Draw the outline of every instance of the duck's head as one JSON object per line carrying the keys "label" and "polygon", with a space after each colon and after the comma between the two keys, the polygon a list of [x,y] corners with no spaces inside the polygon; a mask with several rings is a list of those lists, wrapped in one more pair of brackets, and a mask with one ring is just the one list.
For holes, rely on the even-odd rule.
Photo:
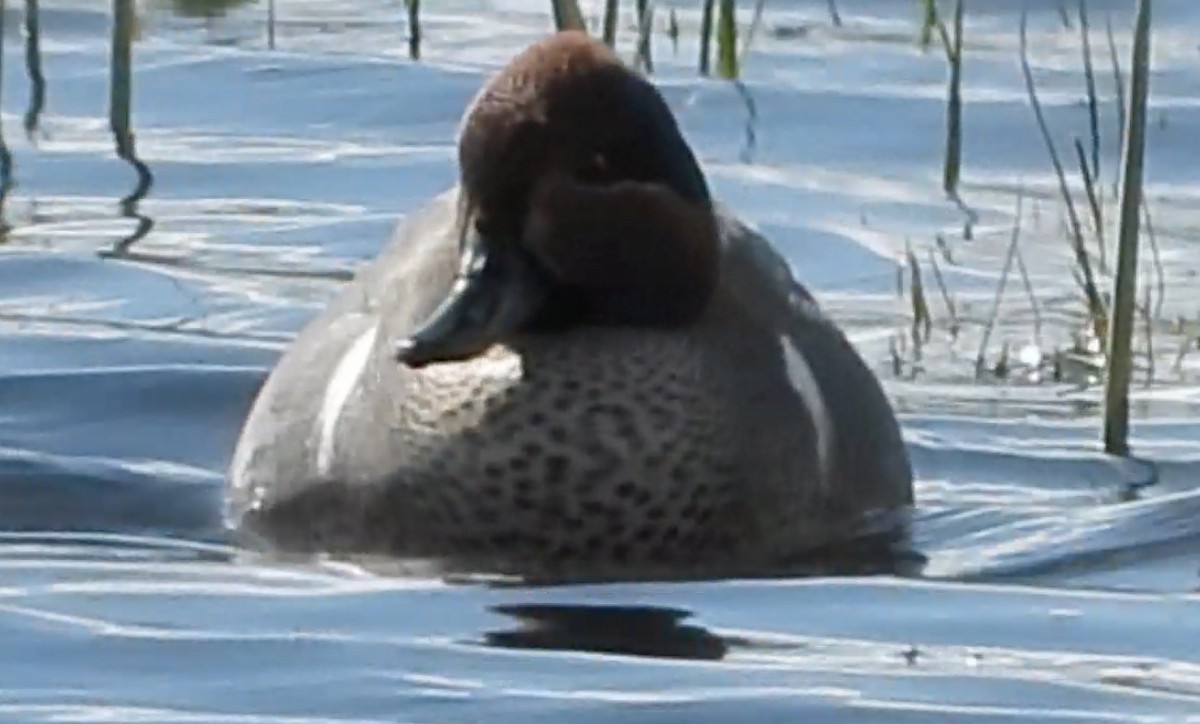
{"label": "duck's head", "polygon": [[622,64],[609,47],[579,32],[561,32],[527,48],[482,88],[465,115],[459,136],[460,194],[457,226],[462,261],[450,294],[418,331],[398,343],[397,358],[410,366],[465,359],[523,333],[552,333],[588,324],[669,328],[686,324],[701,314],[716,287],[719,252],[716,223],[706,182],[665,101],[652,84]]}

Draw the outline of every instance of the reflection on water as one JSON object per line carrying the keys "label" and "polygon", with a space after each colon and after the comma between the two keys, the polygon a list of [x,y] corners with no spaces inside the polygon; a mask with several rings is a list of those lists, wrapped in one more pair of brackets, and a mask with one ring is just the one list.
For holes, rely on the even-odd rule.
{"label": "reflection on water", "polygon": [[150,168],[137,156],[131,122],[132,82],[132,42],[136,18],[133,0],[113,0],[112,44],[110,88],[110,127],[114,137],[117,156],[131,165],[137,174],[137,184],[131,193],[120,200],[122,214],[137,221],[136,228],[131,234],[117,242],[112,253],[117,256],[125,253],[130,246],[146,236],[154,226],[152,220],[138,211],[139,202],[149,193],[153,180]]}
{"label": "reflection on water", "polygon": [[40,17],[39,0],[25,0],[25,58],[27,71],[30,81],[30,96],[28,106],[23,121],[25,131],[31,142],[36,144],[36,136],[38,132],[42,112],[45,106],[46,92],[46,85],[42,67]]}
{"label": "reflection on water", "polygon": [[[132,77],[131,50],[137,18],[133,0],[113,0],[110,93],[110,126],[114,137],[116,155],[134,168],[138,179],[133,191],[121,199],[119,205],[123,215],[138,221],[135,231],[117,243],[116,251],[121,252],[150,232],[153,226],[152,219],[138,212],[138,203],[149,193],[154,178],[147,164],[138,158],[131,128]],[[41,44],[41,7],[38,0],[24,0],[25,66],[29,81],[30,93],[22,124],[30,143],[36,147],[41,133],[42,114],[46,105],[47,83],[43,68]],[[0,127],[0,241],[6,240],[10,227],[5,212],[5,203],[16,184],[12,154]],[[7,13],[0,13],[0,82],[3,76],[3,51]],[[191,5],[213,5],[207,2]]]}
{"label": "reflection on water", "polygon": [[[2,118],[0,120],[0,245],[8,241],[8,233],[11,228],[7,221],[5,206],[9,194],[13,186],[13,158],[4,135]],[[7,14],[0,7],[0,97],[2,97],[4,69],[4,43],[6,35]]]}
{"label": "reflection on water", "polygon": [[492,606],[489,610],[515,618],[520,624],[519,628],[486,632],[484,640],[488,645],[516,649],[535,649],[603,653],[678,659],[721,660],[729,649],[729,641],[699,626],[682,624],[692,613],[686,610],[639,606],[513,604]]}

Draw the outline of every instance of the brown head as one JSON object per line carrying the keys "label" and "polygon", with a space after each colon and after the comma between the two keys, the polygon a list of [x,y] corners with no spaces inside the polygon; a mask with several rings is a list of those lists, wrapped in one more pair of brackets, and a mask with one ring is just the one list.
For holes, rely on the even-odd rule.
{"label": "brown head", "polygon": [[512,335],[530,332],[548,333],[585,325],[616,325],[669,328],[687,324],[700,316],[715,289],[719,257],[716,223],[705,179],[662,96],[651,83],[622,64],[606,45],[579,32],[560,32],[524,50],[483,87],[466,113],[459,137],[461,267],[450,295],[420,330],[398,344],[398,359],[411,366],[469,358]]}

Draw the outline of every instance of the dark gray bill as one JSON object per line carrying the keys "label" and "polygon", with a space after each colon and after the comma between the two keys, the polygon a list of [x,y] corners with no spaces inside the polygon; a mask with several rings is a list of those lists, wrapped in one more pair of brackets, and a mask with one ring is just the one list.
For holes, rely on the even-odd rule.
{"label": "dark gray bill", "polygon": [[396,345],[396,358],[413,369],[433,363],[465,360],[482,353],[492,345],[521,329],[540,309],[547,292],[543,278],[531,258],[514,244],[496,244],[471,230],[463,240],[460,270],[447,297],[417,331]]}

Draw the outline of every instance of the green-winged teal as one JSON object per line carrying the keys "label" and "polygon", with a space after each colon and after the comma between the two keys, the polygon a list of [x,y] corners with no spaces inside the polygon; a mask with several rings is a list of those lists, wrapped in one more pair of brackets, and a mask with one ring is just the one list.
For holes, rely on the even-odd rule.
{"label": "green-winged teal", "polygon": [[465,114],[458,143],[460,183],[410,219],[392,243],[296,339],[267,379],[246,423],[232,463],[229,508],[232,523],[250,539],[287,551],[423,559],[453,570],[584,579],[760,574],[812,552],[850,544],[864,534],[903,534],[913,499],[911,467],[893,411],[874,375],[765,239],[712,201],[703,173],[662,97],[651,83],[622,64],[606,46],[579,33],[563,31],[527,48],[485,85]]}

